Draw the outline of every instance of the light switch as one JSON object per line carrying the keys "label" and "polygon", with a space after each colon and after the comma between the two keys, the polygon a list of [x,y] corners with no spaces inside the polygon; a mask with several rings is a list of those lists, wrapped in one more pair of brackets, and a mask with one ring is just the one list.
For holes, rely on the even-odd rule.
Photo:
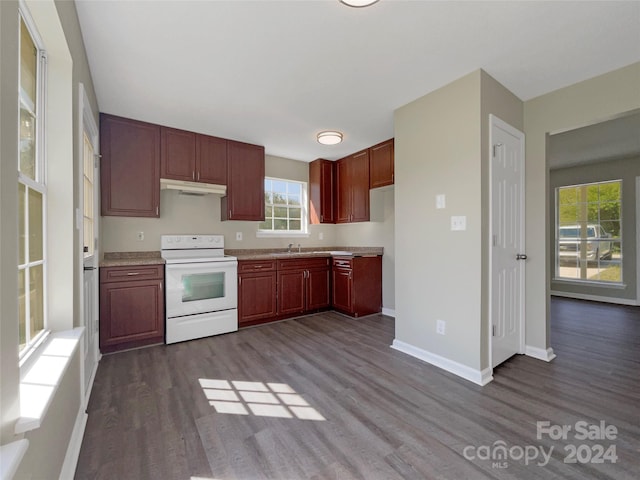
{"label": "light switch", "polygon": [[436,208],[439,209],[444,209],[445,207],[445,194],[439,194],[437,195],[436,196]]}
{"label": "light switch", "polygon": [[454,231],[461,231],[466,230],[466,216],[451,216],[451,230]]}

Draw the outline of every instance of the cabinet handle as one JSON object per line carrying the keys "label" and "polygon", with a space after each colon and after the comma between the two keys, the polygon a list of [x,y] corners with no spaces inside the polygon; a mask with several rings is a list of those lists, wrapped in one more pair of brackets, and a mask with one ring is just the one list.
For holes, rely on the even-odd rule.
{"label": "cabinet handle", "polygon": [[156,206],[156,215],[160,216],[159,215],[159,206]]}
{"label": "cabinet handle", "polygon": [[238,277],[238,283],[240,287],[242,282],[242,277]]}
{"label": "cabinet handle", "polygon": [[192,173],[192,179],[195,180],[196,180],[196,174],[195,169]]}
{"label": "cabinet handle", "polygon": [[139,272],[127,272],[127,276],[134,276],[139,275]]}
{"label": "cabinet handle", "polygon": [[162,288],[162,283],[160,280],[159,284],[159,288],[162,293],[163,287]]}
{"label": "cabinet handle", "polygon": [[201,180],[200,179],[200,173],[198,170],[197,175],[197,181]]}

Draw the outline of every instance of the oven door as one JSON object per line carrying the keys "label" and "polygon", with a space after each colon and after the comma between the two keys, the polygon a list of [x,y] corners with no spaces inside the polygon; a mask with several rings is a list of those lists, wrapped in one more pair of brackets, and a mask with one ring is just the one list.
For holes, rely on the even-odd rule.
{"label": "oven door", "polygon": [[237,308],[237,261],[222,261],[198,263],[172,264],[166,264],[166,314],[167,318],[233,309]]}

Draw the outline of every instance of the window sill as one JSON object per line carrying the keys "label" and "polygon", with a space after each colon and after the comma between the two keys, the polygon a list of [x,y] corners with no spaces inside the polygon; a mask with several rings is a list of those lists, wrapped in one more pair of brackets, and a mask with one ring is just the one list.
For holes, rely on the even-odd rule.
{"label": "window sill", "polygon": [[29,446],[29,441],[26,439],[21,439],[0,447],[0,479],[9,479],[13,478]]}
{"label": "window sill", "polygon": [[308,238],[312,235],[310,233],[306,233],[300,232],[300,233],[284,231],[281,232],[277,231],[272,232],[268,231],[259,231],[255,233],[257,238]]}
{"label": "window sill", "polygon": [[619,283],[607,282],[591,280],[584,280],[570,279],[558,277],[554,277],[551,281],[560,284],[569,285],[584,286],[604,288],[624,289],[628,286],[623,283]]}
{"label": "window sill", "polygon": [[20,417],[15,426],[15,433],[19,434],[39,428],[46,414],[59,385],[81,341],[84,331],[84,327],[79,327],[72,330],[50,334],[45,342],[36,349],[26,363],[21,367],[20,396]]}

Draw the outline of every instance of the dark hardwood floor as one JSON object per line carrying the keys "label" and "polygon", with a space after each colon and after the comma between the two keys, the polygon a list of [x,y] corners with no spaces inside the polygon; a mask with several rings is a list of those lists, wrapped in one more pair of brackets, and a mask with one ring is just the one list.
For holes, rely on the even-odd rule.
{"label": "dark hardwood floor", "polygon": [[[394,330],[394,320],[380,315],[351,319],[331,312],[249,329],[235,333],[167,346],[152,347],[102,357],[88,408],[89,416],[76,474],[77,479],[208,479],[222,480],[285,479],[289,480],[496,479],[637,479],[640,465],[640,309],[556,298],[552,300],[552,345],[558,357],[549,363],[518,355],[494,370],[494,381],[482,388],[390,348]],[[583,420],[592,430],[603,422],[616,428],[616,439],[579,440]],[[537,438],[537,422],[571,426],[566,439]],[[501,451],[500,445],[506,448],[506,457],[483,459]],[[550,457],[545,466],[541,450]],[[578,463],[564,463],[574,457]]]}

